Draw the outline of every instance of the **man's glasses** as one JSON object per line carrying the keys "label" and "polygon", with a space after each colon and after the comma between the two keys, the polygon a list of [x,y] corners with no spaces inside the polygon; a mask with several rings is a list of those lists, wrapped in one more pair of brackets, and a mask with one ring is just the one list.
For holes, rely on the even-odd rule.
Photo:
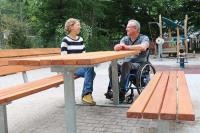
{"label": "man's glasses", "polygon": [[131,28],[137,29],[137,27],[135,26],[127,26],[126,28],[130,29]]}

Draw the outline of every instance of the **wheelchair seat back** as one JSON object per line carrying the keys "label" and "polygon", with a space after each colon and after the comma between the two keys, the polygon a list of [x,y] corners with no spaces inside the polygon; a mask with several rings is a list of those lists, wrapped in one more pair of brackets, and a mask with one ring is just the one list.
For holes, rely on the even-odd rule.
{"label": "wheelchair seat back", "polygon": [[144,63],[149,62],[149,58],[150,54],[149,49],[148,47],[146,51],[145,50],[145,55],[142,59],[138,60],[136,60],[136,63],[142,63],[140,64]]}

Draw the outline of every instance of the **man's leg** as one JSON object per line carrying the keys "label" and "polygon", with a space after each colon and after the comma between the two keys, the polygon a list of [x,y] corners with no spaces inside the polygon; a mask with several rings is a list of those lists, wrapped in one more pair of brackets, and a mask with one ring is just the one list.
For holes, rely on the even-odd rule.
{"label": "man's leg", "polygon": [[121,102],[125,100],[125,96],[126,92],[127,91],[125,87],[128,75],[133,68],[134,70],[134,67],[132,63],[130,62],[125,62],[122,64],[121,71],[120,86],[119,95],[119,99]]}
{"label": "man's leg", "polygon": [[120,85],[121,90],[124,90],[125,92],[125,86],[128,75],[133,68],[133,66],[131,62],[124,62],[122,65],[121,70],[122,74],[121,72]]}

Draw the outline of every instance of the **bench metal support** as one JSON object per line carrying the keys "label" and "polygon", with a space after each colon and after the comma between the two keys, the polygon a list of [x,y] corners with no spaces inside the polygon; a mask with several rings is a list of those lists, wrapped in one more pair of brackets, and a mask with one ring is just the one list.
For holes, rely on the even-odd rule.
{"label": "bench metal support", "polygon": [[7,117],[7,114],[6,105],[0,105],[0,133],[8,133]]}
{"label": "bench metal support", "polygon": [[29,82],[28,81],[28,79],[26,71],[24,71],[23,73],[22,71],[22,74],[24,82],[25,83]]}
{"label": "bench metal support", "polygon": [[169,130],[169,123],[172,121],[164,120],[157,120],[157,124],[158,130],[157,129],[158,132],[156,133],[170,133]]}
{"label": "bench metal support", "polygon": [[117,60],[115,60],[111,62],[111,65],[112,69],[111,67],[112,71],[112,83],[113,97],[114,104],[117,105],[119,104],[119,90],[118,75]]}

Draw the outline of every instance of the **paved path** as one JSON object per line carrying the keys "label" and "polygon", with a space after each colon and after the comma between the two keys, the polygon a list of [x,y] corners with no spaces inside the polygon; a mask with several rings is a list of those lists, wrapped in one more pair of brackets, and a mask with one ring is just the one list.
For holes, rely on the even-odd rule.
{"label": "paved path", "polygon": [[[78,79],[75,81],[76,93],[76,97],[77,107],[76,105],[77,113],[77,128],[78,133],[154,133],[157,129],[156,121],[148,120],[141,120],[126,118],[126,112],[129,105],[124,104],[120,106],[116,107],[112,106],[111,101],[105,99],[104,94],[106,90],[108,82],[107,69],[109,63],[104,63],[95,68],[97,75],[94,82],[94,91],[93,95],[98,105],[99,106],[83,106],[80,104],[81,88],[83,81],[82,79]],[[65,131],[64,99],[63,92],[63,86],[61,85],[60,87],[47,90],[15,101],[8,105],[8,117],[9,133],[64,133]],[[186,76],[195,111],[196,117],[196,122],[170,122],[170,133],[200,133],[200,101],[199,97],[200,75],[198,74],[186,74]],[[20,74],[4,77],[0,77],[0,88],[11,85],[18,84],[23,82],[22,78]],[[28,78],[31,80],[41,78],[50,75],[49,69],[44,69],[40,70],[36,70],[28,72]],[[172,60],[160,61],[152,58],[152,64],[157,65],[171,65],[176,64]],[[199,60],[197,60],[196,64],[198,64]],[[191,65],[196,65],[195,64],[191,63]]]}

